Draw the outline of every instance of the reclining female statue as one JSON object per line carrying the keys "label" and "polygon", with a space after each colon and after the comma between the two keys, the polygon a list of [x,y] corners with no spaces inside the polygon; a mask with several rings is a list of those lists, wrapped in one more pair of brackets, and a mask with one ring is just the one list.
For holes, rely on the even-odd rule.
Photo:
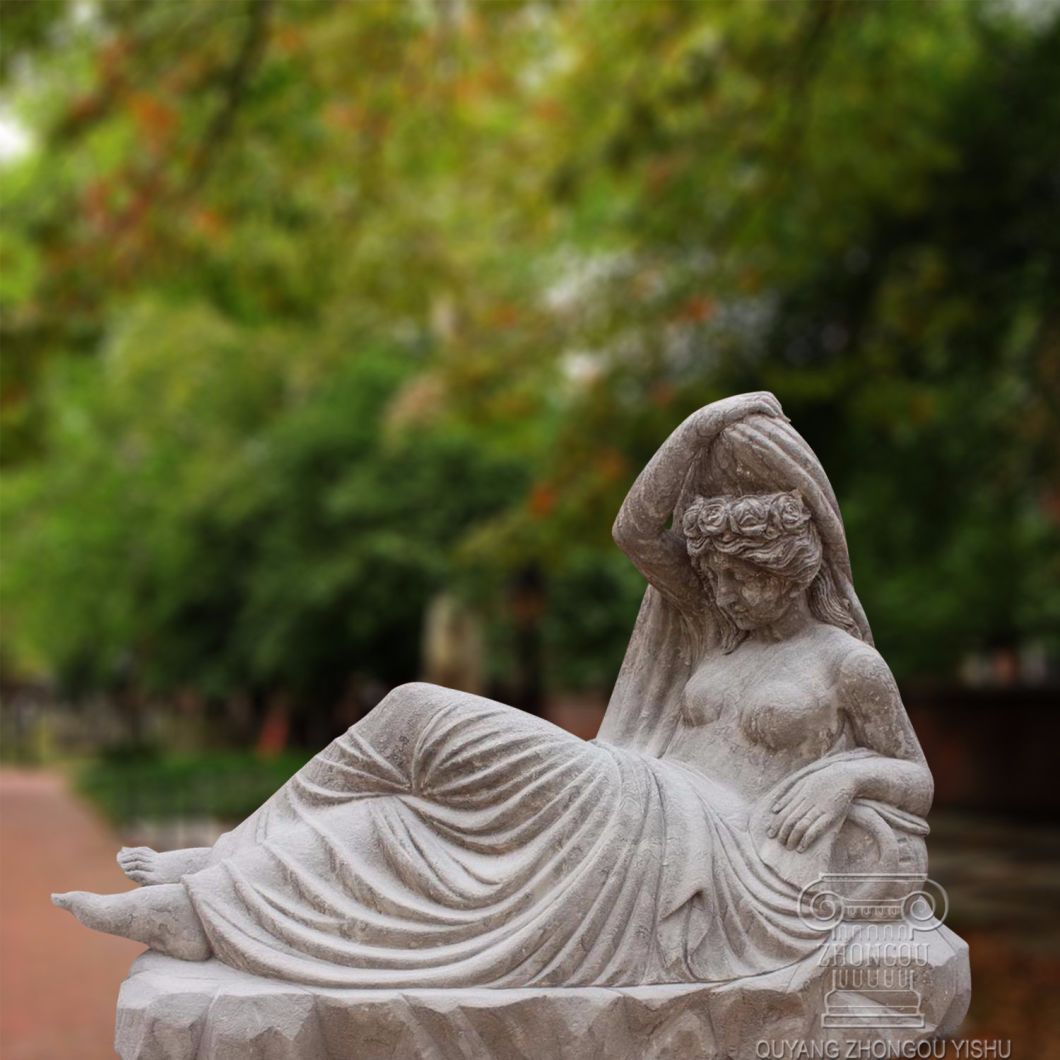
{"label": "reclining female statue", "polygon": [[632,985],[724,981],[788,966],[820,948],[823,936],[798,913],[802,888],[825,873],[923,873],[931,777],[887,666],[877,654],[853,587],[839,509],[821,466],[769,393],[720,400],[694,413],[673,432],[636,480],[615,521],[614,538],[650,582],[599,738],[587,743],[549,723],[488,699],[428,684],[402,685],[304,767],[254,814],[210,848],[157,853],[147,848],[123,849],[118,862],[141,889],[113,895],[74,892],[53,897],[89,927],[129,937],[189,962],[211,957],[247,972],[325,987]]}

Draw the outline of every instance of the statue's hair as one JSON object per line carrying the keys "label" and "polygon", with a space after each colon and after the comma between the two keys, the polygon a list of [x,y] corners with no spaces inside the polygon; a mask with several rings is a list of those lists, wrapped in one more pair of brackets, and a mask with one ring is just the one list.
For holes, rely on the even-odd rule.
{"label": "statue's hair", "polygon": [[[856,623],[823,557],[821,538],[800,493],[796,490],[778,493],[695,498],[683,516],[682,527],[688,552],[697,571],[703,576],[705,556],[712,551],[737,558],[788,581],[800,589],[806,589],[811,613],[820,620],[860,637]],[[725,650],[732,651],[745,636],[717,607],[709,579],[704,577]]]}

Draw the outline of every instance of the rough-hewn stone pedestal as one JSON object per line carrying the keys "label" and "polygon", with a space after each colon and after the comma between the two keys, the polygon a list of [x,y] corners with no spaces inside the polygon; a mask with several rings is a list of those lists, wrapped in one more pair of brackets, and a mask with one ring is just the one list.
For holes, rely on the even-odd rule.
{"label": "rough-hewn stone pedestal", "polygon": [[[849,991],[837,991],[836,968],[814,959],[778,972],[717,985],[671,985],[630,988],[336,990],[309,988],[239,973],[218,962],[188,963],[147,952],[134,965],[119,998],[116,1047],[123,1060],[530,1060],[742,1060],[767,1055],[761,1042],[922,1038],[953,1034],[964,1015],[970,992],[966,944],[946,928],[920,936],[928,944],[928,963],[915,969],[914,995],[900,1012],[888,1013],[871,994],[852,997]],[[822,1026],[822,1014],[829,1014],[842,1026]]]}

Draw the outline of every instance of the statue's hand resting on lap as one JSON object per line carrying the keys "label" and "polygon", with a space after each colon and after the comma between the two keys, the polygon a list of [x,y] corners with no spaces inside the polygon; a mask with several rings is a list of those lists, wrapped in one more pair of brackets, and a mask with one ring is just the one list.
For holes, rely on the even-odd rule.
{"label": "statue's hand resting on lap", "polygon": [[774,819],[768,830],[768,835],[775,838],[789,849],[803,851],[834,826],[842,825],[856,792],[855,779],[842,770],[833,766],[807,775],[798,780],[774,802],[771,808]]}
{"label": "statue's hand resting on lap", "polygon": [[130,847],[120,849],[116,860],[127,877],[142,886],[147,886],[179,882],[183,875],[195,872],[205,867],[211,848],[191,848],[159,853],[148,846]]}

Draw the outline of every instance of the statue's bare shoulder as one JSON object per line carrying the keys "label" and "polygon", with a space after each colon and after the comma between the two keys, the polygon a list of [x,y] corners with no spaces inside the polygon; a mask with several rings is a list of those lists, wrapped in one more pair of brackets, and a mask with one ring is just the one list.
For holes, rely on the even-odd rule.
{"label": "statue's bare shoulder", "polygon": [[832,665],[838,686],[846,694],[859,701],[885,698],[890,699],[898,694],[896,682],[888,664],[874,647],[842,630],[832,626],[829,632]]}

